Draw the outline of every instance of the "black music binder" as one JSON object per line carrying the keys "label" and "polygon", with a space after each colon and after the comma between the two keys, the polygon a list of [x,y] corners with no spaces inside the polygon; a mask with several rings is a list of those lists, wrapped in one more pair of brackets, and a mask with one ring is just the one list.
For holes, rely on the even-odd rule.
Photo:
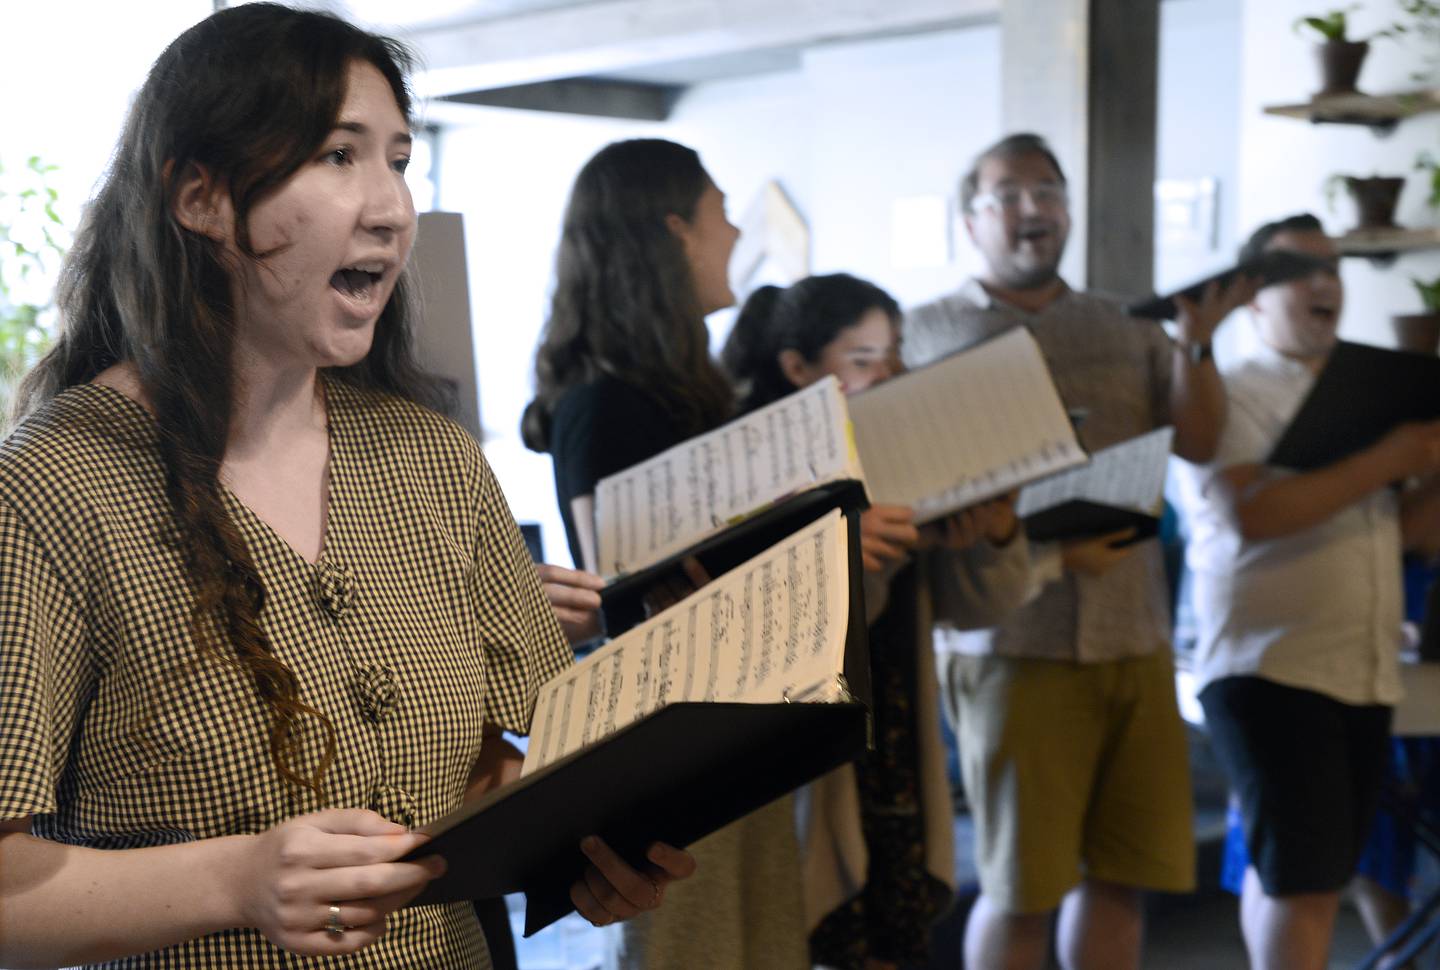
{"label": "black music binder", "polygon": [[847,542],[848,623],[844,633],[842,693],[834,700],[773,703],[683,702],[669,704],[581,749],[483,797],[423,829],[436,837],[412,854],[412,859],[439,852],[449,866],[412,904],[487,898],[520,891],[526,894],[526,937],[572,911],[568,890],[587,864],[578,844],[586,835],[599,835],[633,865],[641,865],[647,845],[657,840],[684,847],[860,755],[869,740],[870,677],[859,540],[859,509],[845,502],[855,494],[842,488],[812,520],[832,508],[842,508]]}
{"label": "black music binder", "polygon": [[1242,274],[1259,278],[1264,286],[1304,277],[1318,270],[1334,270],[1333,262],[1307,254],[1285,250],[1270,250],[1253,259],[1236,265],[1192,283],[1169,295],[1159,295],[1127,305],[1126,310],[1130,315],[1142,318],[1161,320],[1172,320],[1179,316],[1175,296],[1180,295],[1197,302],[1209,284],[1216,283],[1223,287]]}
{"label": "black music binder", "polygon": [[1311,389],[1267,460],[1268,464],[1303,471],[1321,468],[1367,447],[1402,423],[1440,418],[1440,357],[1340,341],[1335,347]]}
{"label": "black music binder", "polygon": [[1077,499],[1026,516],[1023,521],[1027,537],[1033,541],[1045,542],[1096,537],[1131,528],[1135,529],[1135,536],[1114,544],[1123,547],[1158,535],[1161,518],[1141,511]]}
{"label": "black music binder", "polygon": [[760,512],[742,519],[723,531],[644,569],[617,578],[602,590],[602,612],[607,636],[619,636],[646,618],[644,596],[657,585],[669,581],[689,583],[682,565],[683,560],[694,557],[709,576],[718,576],[740,565],[835,508],[858,513],[869,506],[863,483],[852,478],[823,484],[791,496]]}

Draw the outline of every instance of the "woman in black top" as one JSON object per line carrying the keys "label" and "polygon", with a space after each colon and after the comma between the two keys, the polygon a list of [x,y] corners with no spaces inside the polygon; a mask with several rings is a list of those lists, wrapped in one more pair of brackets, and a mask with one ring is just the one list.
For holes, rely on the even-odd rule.
{"label": "woman in black top", "polygon": [[555,294],[536,358],[536,396],[525,412],[521,433],[531,449],[552,454],[560,509],[575,564],[595,568],[591,530],[593,490],[597,481],[724,422],[734,412],[730,388],[709,354],[705,315],[735,302],[728,281],[728,259],[740,232],[725,217],[724,198],[690,148],[656,138],[618,142],[603,149],[582,168],[572,189],[557,257]]}
{"label": "woman in black top", "polygon": [[[572,190],[557,258],[557,282],[551,312],[536,359],[536,398],[527,409],[522,429],[528,446],[553,455],[557,494],[575,562],[595,569],[593,495],[597,481],[723,423],[734,414],[733,392],[709,353],[705,316],[734,302],[726,270],[739,231],[726,219],[722,196],[691,149],[662,140],[633,140],[608,145],[583,167]],[[620,961],[626,967],[714,968],[718,970],[808,968],[792,799],[779,800],[692,846],[699,867],[695,878],[668,889],[663,917],[625,926]]]}

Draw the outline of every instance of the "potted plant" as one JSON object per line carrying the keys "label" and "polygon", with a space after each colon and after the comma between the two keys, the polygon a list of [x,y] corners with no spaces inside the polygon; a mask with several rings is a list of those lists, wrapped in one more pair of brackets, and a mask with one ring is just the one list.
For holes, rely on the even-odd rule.
{"label": "potted plant", "polygon": [[0,438],[8,428],[10,402],[15,382],[37,361],[50,344],[54,317],[54,287],[69,238],[56,207],[59,193],[48,183],[55,168],[34,155],[14,171],[0,165]]}
{"label": "potted plant", "polygon": [[1373,175],[1369,177],[1335,174],[1326,179],[1324,188],[1329,207],[1334,211],[1334,199],[1339,186],[1344,185],[1356,205],[1358,223],[1355,230],[1390,228],[1395,228],[1394,214],[1406,179],[1402,176],[1389,176]]}
{"label": "potted plant", "polygon": [[1395,24],[1364,39],[1352,39],[1348,38],[1349,14],[1359,9],[1359,4],[1329,11],[1323,15],[1299,17],[1292,26],[1296,31],[1307,30],[1320,38],[1316,52],[1322,75],[1322,86],[1315,97],[1321,97],[1357,92],[1356,83],[1371,40],[1399,35],[1407,29],[1402,25]]}
{"label": "potted plant", "polygon": [[1433,355],[1440,351],[1440,277],[1427,281],[1412,277],[1412,281],[1425,309],[1424,313],[1393,315],[1392,326],[1400,349]]}

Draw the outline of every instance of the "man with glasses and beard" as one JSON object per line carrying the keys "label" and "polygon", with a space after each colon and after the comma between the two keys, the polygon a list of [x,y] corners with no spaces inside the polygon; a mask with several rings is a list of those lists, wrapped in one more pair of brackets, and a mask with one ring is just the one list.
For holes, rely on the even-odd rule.
{"label": "man with glasses and beard", "polygon": [[[965,942],[966,967],[1028,970],[1045,966],[1053,916],[1059,911],[1058,956],[1066,970],[1139,968],[1142,931],[1141,890],[1187,891],[1193,885],[1194,855],[1186,738],[1175,700],[1167,591],[1158,541],[1116,546],[1132,536],[1121,533],[1088,540],[1031,544],[1030,600],[995,628],[947,634],[940,666],[945,705],[956,725],[965,784],[974,816],[981,892],[969,919]],[[1020,325],[1034,333],[1067,408],[1084,416],[1079,437],[1091,453],[1169,423],[1175,426],[1174,451],[1193,462],[1211,458],[1225,421],[1225,392],[1210,352],[1212,334],[1227,314],[1248,297],[1247,283],[1210,289],[1198,304],[1180,299],[1179,339],[1173,342],[1160,327],[1128,317],[1116,302],[1072,289],[1057,273],[1070,226],[1066,179],[1051,149],[1035,134],[1015,134],[983,151],[961,183],[961,205],[968,233],[985,260],[985,271],[955,293],[907,313],[903,350],[906,365],[916,367]]]}

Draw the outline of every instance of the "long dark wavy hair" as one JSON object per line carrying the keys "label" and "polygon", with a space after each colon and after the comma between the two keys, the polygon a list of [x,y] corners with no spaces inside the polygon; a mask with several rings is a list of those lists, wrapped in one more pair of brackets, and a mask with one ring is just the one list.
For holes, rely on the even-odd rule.
{"label": "long dark wavy hair", "polygon": [[[260,623],[266,594],[249,549],[225,510],[219,481],[236,391],[232,359],[236,322],[231,292],[232,269],[220,244],[180,225],[175,198],[185,173],[202,167],[227,191],[235,213],[236,246],[246,259],[264,261],[251,245],[246,222],[251,209],[314,158],[334,128],[345,98],[351,64],[370,63],[386,78],[403,115],[411,116],[406,78],[413,59],[398,43],[362,31],[332,16],[257,2],[218,12],[182,34],[159,56],[135,101],[109,170],[89,208],[61,277],[59,297],[63,326],[57,344],[21,384],[16,416],[32,411],[67,387],[87,382],[118,361],[133,363],[158,427],[158,445],[180,546],[194,592],[190,626],[200,656],[213,656],[245,670],[270,714],[269,751],[275,767],[290,784],[322,794],[321,783],[335,751],[334,725],[300,697],[297,676],[278,658]],[[359,364],[329,372],[332,379],[433,405],[441,401],[411,354],[410,287],[403,274],[376,327],[373,347]],[[317,765],[301,765],[303,721],[317,721],[324,733],[324,753]]]}
{"label": "long dark wavy hair", "polygon": [[707,430],[731,416],[733,395],[708,350],[708,333],[690,266],[680,240],[667,225],[667,215],[693,220],[700,197],[711,182],[696,152],[682,145],[660,139],[637,139],[608,144],[583,166],[572,188],[557,254],[554,294],[535,360],[535,396],[522,418],[522,436],[530,449],[547,452],[554,406],[568,389],[608,375],[652,395],[686,436]]}
{"label": "long dark wavy hair", "polygon": [[741,398],[741,410],[747,412],[772,402],[796,390],[778,362],[782,350],[796,350],[808,363],[817,363],[825,347],[872,309],[881,309],[898,330],[902,315],[897,301],[881,287],[846,273],[807,277],[784,289],[774,286],[762,286],[748,297],[721,352],[720,363]]}

